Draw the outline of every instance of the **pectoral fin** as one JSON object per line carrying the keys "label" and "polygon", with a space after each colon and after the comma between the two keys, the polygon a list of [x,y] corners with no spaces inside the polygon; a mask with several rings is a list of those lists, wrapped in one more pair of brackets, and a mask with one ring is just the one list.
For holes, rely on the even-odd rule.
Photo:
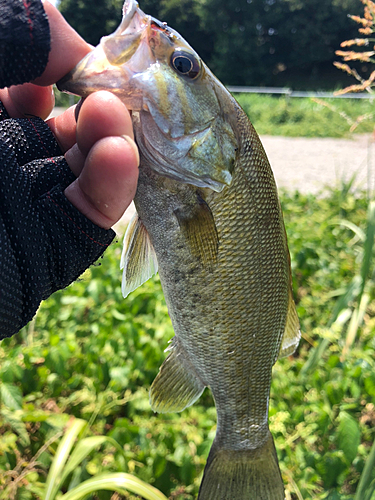
{"label": "pectoral fin", "polygon": [[175,412],[179,412],[192,405],[200,396],[205,388],[204,384],[196,373],[193,367],[186,358],[183,352],[175,339],[170,348],[171,352],[162,365],[159,372],[150,389],[150,403],[153,410],[160,413]]}
{"label": "pectoral fin", "polygon": [[285,357],[293,354],[297,347],[301,336],[299,321],[297,314],[295,305],[292,294],[292,289],[290,285],[289,290],[289,295],[288,308],[287,319],[284,333],[279,353],[278,358]]}
{"label": "pectoral fin", "polygon": [[197,205],[195,206],[193,211],[186,214],[181,210],[176,210],[175,214],[182,232],[185,238],[191,253],[200,259],[203,265],[211,265],[217,262],[218,248],[219,243],[217,230],[212,213],[208,205],[202,198],[198,197]]}
{"label": "pectoral fin", "polygon": [[131,220],[125,233],[120,267],[123,269],[122,288],[122,294],[125,297],[158,272],[158,265],[155,252],[146,229],[136,213]]}

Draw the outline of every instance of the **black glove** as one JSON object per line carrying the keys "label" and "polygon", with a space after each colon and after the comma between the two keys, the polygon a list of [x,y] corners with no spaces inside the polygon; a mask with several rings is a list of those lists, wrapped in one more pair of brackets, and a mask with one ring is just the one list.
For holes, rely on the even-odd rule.
{"label": "black glove", "polygon": [[47,63],[50,46],[50,34],[48,22],[41,2],[34,0],[21,1],[0,0],[0,88],[30,81],[41,75]]}
{"label": "black glove", "polygon": [[78,211],[64,196],[64,190],[75,178],[68,166],[50,129],[41,119],[34,117],[26,119],[10,119],[0,102],[0,166],[0,339],[14,334],[32,319],[41,301],[57,290],[65,287],[77,278],[91,264],[96,261],[116,235],[112,230],[105,230],[95,225]]}

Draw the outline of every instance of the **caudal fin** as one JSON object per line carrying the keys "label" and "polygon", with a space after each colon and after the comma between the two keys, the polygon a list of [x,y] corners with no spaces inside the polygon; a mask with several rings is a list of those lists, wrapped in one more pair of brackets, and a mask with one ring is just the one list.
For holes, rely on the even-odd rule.
{"label": "caudal fin", "polygon": [[285,500],[284,489],[272,435],[269,433],[269,438],[263,447],[254,450],[238,451],[230,451],[218,448],[214,443],[209,455],[198,497],[198,500]]}

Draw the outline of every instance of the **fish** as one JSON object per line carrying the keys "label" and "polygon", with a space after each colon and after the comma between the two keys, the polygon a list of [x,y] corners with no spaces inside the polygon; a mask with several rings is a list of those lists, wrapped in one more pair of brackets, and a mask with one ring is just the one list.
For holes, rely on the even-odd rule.
{"label": "fish", "polygon": [[291,355],[299,345],[300,331],[292,290],[291,266],[286,233],[274,176],[260,140],[250,121],[237,102],[181,35],[164,23],[142,12],[135,0],[125,0],[122,23],[113,34],[103,37],[98,46],[58,83],[58,89],[85,97],[98,90],[108,90],[118,96],[131,112],[135,137],[140,153],[139,179],[135,199],[136,214],[126,230],[122,259],[123,275],[122,288],[124,297],[158,271],[175,335],[167,349],[168,354],[148,392],[154,412],[180,412],[197,401],[206,387],[213,393],[217,414],[216,434],[208,457],[198,495],[198,500],[284,500],[285,493],[273,438],[269,430],[268,413],[272,368],[278,358]]}

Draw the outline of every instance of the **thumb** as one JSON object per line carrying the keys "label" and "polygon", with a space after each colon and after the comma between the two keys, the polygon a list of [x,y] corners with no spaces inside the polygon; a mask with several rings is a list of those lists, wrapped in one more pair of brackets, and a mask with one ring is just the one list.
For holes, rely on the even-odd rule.
{"label": "thumb", "polygon": [[136,191],[138,176],[139,157],[137,148],[133,140],[126,136],[104,137],[96,142],[87,155],[82,171],[77,179],[65,189],[65,195],[74,206],[95,224],[106,229],[112,227],[121,217],[133,199]]}

